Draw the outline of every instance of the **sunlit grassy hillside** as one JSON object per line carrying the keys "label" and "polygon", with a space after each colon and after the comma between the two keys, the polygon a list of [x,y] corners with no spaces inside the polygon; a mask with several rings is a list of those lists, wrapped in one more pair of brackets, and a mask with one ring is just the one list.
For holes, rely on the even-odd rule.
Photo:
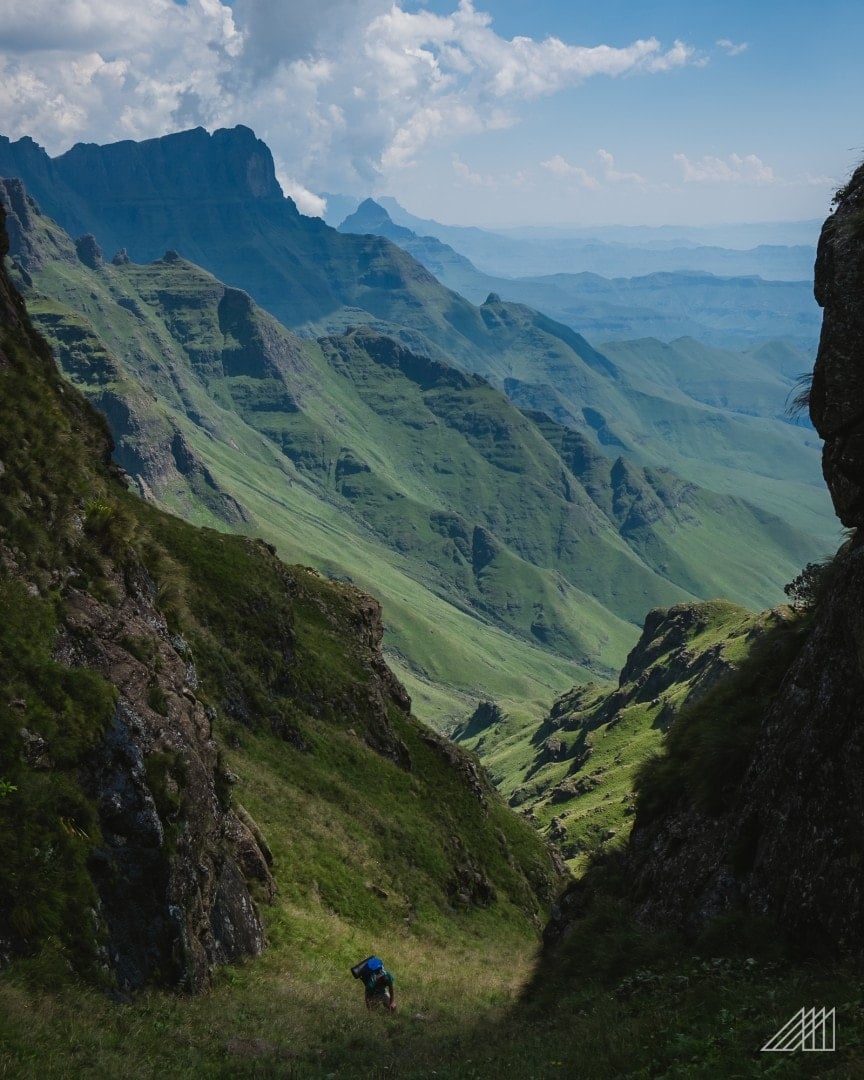
{"label": "sunlit grassy hillside", "polygon": [[[537,717],[568,685],[613,672],[633,642],[645,609],[705,595],[725,594],[757,607],[776,600],[782,583],[818,550],[818,540],[741,499],[705,491],[662,468],[645,469],[629,460],[602,425],[579,434],[538,413],[522,414],[487,383],[358,328],[312,344],[287,333],[246,298],[173,254],[146,266],[79,253],[70,240],[30,204],[25,212],[30,248],[19,251],[31,312],[55,347],[66,372],[110,418],[120,459],[148,496],[194,522],[258,532],[288,558],[375,592],[384,601],[389,656],[409,687],[421,715],[439,725],[454,725],[483,697],[495,696],[516,716]],[[555,349],[562,378],[577,376],[590,394],[604,386],[604,363],[571,333],[565,342],[542,317],[494,304],[484,307],[479,340],[494,330],[511,362],[522,364],[541,339]],[[571,350],[585,350],[589,365]]]}

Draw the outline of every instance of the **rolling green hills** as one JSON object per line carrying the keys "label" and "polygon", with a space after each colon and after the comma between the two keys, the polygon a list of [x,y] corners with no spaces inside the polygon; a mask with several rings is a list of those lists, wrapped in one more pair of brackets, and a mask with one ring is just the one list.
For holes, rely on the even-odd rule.
{"label": "rolling green hills", "polygon": [[242,288],[286,326],[309,336],[342,335],[347,326],[365,325],[398,340],[410,350],[482,375],[523,407],[539,409],[588,436],[616,446],[642,464],[668,466],[684,479],[717,492],[746,498],[815,539],[824,552],[836,542],[821,479],[818,450],[811,434],[771,417],[752,417],[700,402],[667,385],[632,386],[627,375],[570,328],[530,308],[491,297],[479,307],[439,284],[424,267],[383,237],[341,235],[318,219],[303,218],[279,190],[269,149],[245,127],[211,134],[199,129],[139,143],[77,146],[54,160],[31,141],[0,139],[0,175],[21,176],[43,209],[74,234],[91,233],[109,255],[123,247],[135,261],[147,262],[173,249],[232,286]]}
{"label": "rolling green hills", "polygon": [[[483,379],[414,352],[366,327],[311,342],[296,338],[237,291],[172,253],[144,266],[121,257],[107,264],[91,241],[74,244],[17,189],[6,187],[20,235],[14,250],[32,314],[54,345],[65,371],[110,418],[119,459],[145,495],[197,522],[258,532],[294,559],[375,590],[385,600],[390,654],[431,719],[465,716],[482,696],[502,697],[521,713],[530,702],[538,709],[578,678],[612,670],[630,645],[645,609],[719,591],[761,607],[815,550],[812,540],[743,500],[700,490],[663,468],[647,468],[602,454],[602,444],[539,413],[522,413]],[[510,356],[519,357],[519,342],[542,317],[530,312],[508,329]],[[608,361],[588,353],[600,370]]]}

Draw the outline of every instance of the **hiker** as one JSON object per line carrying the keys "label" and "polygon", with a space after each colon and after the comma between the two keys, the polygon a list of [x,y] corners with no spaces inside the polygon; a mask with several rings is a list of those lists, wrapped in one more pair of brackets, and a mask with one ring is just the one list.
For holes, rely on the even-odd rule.
{"label": "hiker", "polygon": [[362,978],[365,989],[365,1001],[367,1009],[372,1009],[381,1006],[386,1006],[391,1013],[396,1010],[394,979],[392,973],[385,969],[380,958],[372,956],[351,969],[355,978]]}

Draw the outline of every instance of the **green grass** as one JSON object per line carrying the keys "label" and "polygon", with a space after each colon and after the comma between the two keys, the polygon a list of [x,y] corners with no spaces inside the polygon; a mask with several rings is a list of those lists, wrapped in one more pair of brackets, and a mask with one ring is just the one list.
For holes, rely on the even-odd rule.
{"label": "green grass", "polygon": [[[50,256],[37,276],[30,304],[74,381],[112,415],[125,467],[151,476],[150,492],[166,507],[198,524],[255,531],[288,558],[356,582],[384,600],[390,653],[410,682],[431,723],[451,727],[487,695],[537,712],[575,680],[611,674],[626,654],[645,609],[714,592],[758,607],[777,601],[782,583],[805,561],[823,553],[813,537],[821,510],[809,495],[809,452],[795,429],[765,427],[760,459],[748,422],[692,406],[664,388],[623,396],[601,373],[603,364],[579,336],[516,304],[474,308],[442,290],[396,250],[368,243],[358,298],[386,329],[419,348],[501,379],[549,380],[574,423],[593,441],[581,408],[614,416],[634,460],[695,454],[684,475],[715,471],[718,485],[741,490],[743,468],[778,515],[776,519],[744,503],[630,468],[631,501],[653,501],[668,487],[660,518],[635,531],[627,525],[608,460],[599,454],[590,478],[567,471],[551,420],[542,430],[481,380],[398,348],[367,329],[345,334],[346,317],[334,317],[340,335],[317,345],[290,336],[245,298],[183,259],[85,269],[60,230],[40,219],[40,241]],[[168,450],[178,430],[198,463],[185,473]],[[478,563],[473,547],[477,527],[492,539],[489,555]],[[398,268],[396,288],[371,283],[389,266]],[[346,266],[326,264],[347,288]],[[788,528],[792,511],[801,513],[802,531]],[[318,239],[346,247],[328,233]]]}
{"label": "green grass", "polygon": [[[58,759],[51,768],[24,763],[19,741],[0,750],[3,790],[4,879],[18,906],[15,924],[35,953],[4,970],[0,985],[0,1077],[328,1077],[357,1075],[358,1061],[370,1075],[481,1077],[766,1075],[757,1047],[806,1000],[838,1004],[843,1022],[840,1051],[830,1061],[784,1063],[784,1075],[854,1075],[861,1064],[861,998],[856,973],[794,967],[773,953],[724,955],[707,939],[693,950],[637,930],[621,898],[598,893],[598,900],[556,955],[538,956],[538,937],[557,881],[535,833],[471,775],[470,763],[400,710],[371,672],[374,612],[350,585],[331,583],[309,570],[281,565],[260,541],[195,528],[125,494],[86,446],[105,437],[67,387],[60,396],[49,370],[31,365],[21,412],[33,429],[9,427],[39,449],[33,458],[4,447],[4,547],[12,535],[21,565],[4,572],[3,737],[16,738],[21,699]],[[227,768],[218,796],[249,808],[269,841],[278,891],[270,906],[260,894],[270,948],[259,959],[220,971],[209,994],[188,998],[150,990],[121,1003],[102,995],[69,969],[90,925],[86,854],[99,837],[78,787],[76,765],[98,737],[114,699],[110,689],[89,671],[65,669],[53,659],[54,630],[73,621],[52,590],[57,571],[74,569],[71,600],[86,587],[113,613],[107,594],[144,562],[178,650],[195,661]],[[400,1008],[395,1018],[367,1014],[348,967],[373,950],[396,972]],[[166,824],[183,812],[183,764],[174,755],[156,752],[144,765],[157,806]],[[707,605],[694,643],[716,645],[735,608]],[[370,746],[390,733],[411,759],[410,772]],[[152,639],[126,634],[129,656],[157,667]],[[49,447],[65,443],[70,472],[58,486]],[[10,391],[0,402],[13,416],[17,400]],[[12,370],[0,373],[11,392],[20,355]]]}
{"label": "green grass", "polygon": [[646,820],[686,793],[701,810],[714,815],[725,809],[725,796],[735,786],[749,760],[766,709],[804,642],[809,621],[806,617],[781,609],[766,620],[764,632],[753,644],[732,677],[723,679],[698,700],[685,706],[667,735],[662,753],[646,761],[639,770],[636,780],[640,809]]}
{"label": "green grass", "polygon": [[[469,725],[456,729],[455,738],[479,755],[504,796],[560,846],[572,870],[582,872],[597,851],[621,845],[629,834],[639,791],[644,812],[652,801],[649,785],[656,786],[660,803],[660,775],[669,777],[662,791],[672,793],[685,783],[720,786],[752,739],[752,725],[774,687],[764,672],[781,672],[800,639],[801,621],[786,607],[756,615],[726,601],[710,601],[651,614],[651,629],[644,632],[621,684],[579,684],[556,701],[542,723],[515,712],[488,728],[476,730]],[[667,731],[671,757],[660,751]],[[695,735],[683,736],[692,716]],[[713,687],[714,680],[724,671],[732,674]]]}
{"label": "green grass", "polygon": [[[0,697],[0,847],[5,869],[0,888],[0,913],[22,949],[34,949],[51,941],[83,971],[93,956],[98,904],[90,877],[91,857],[102,842],[96,809],[85,792],[97,786],[101,737],[114,712],[119,686],[129,687],[129,664],[140,674],[141,705],[132,696],[125,704],[168,716],[177,687],[160,677],[169,647],[177,653],[239,780],[236,787],[271,837],[285,896],[300,904],[320,903],[357,927],[380,928],[397,912],[428,935],[446,933],[451,923],[525,940],[534,938],[557,883],[550,856],[528,825],[513,818],[467,760],[407,713],[403,693],[376,653],[382,632],[377,603],[348,583],[329,581],[312,569],[285,566],[263,541],[195,527],[139,500],[110,475],[105,428],[72,388],[62,385],[43,344],[4,328],[0,436],[3,531],[0,535],[0,667],[3,693]],[[195,828],[187,812],[193,762],[143,740],[143,771],[167,835],[164,857],[170,858],[175,829]],[[218,765],[215,794],[224,809],[231,800],[231,775]],[[366,882],[377,882],[393,898],[386,910]],[[149,597],[169,625],[165,633]]]}
{"label": "green grass", "polygon": [[[50,948],[33,961],[16,965],[0,982],[0,1076],[61,1078],[182,1077],[290,1077],[317,1080],[358,1075],[429,1080],[433,1077],[538,1080],[557,1077],[626,1078],[806,1077],[815,1075],[848,1080],[864,1068],[864,1003],[858,971],[793,965],[758,948],[749,954],[699,948],[685,952],[670,938],[652,938],[630,929],[621,905],[590,915],[574,932],[565,951],[539,961],[534,947],[515,940],[451,933],[446,941],[422,940],[405,928],[364,935],[322,905],[299,909],[286,903],[270,928],[272,948],[256,962],[225,969],[210,994],[193,999],[150,992],[118,1005],[72,980]],[[837,1007],[837,1051],[829,1054],[760,1055],[759,1049],[805,1002]],[[373,949],[382,952],[396,976],[398,1010],[394,1017],[367,1013],[348,967]]]}

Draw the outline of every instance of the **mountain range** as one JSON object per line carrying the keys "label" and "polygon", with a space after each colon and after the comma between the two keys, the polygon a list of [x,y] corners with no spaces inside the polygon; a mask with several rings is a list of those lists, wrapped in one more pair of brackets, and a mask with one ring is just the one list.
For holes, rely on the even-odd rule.
{"label": "mountain range", "polygon": [[[468,258],[433,235],[420,234],[393,221],[384,207],[368,198],[338,226],[340,231],[385,236],[411,254],[446,285],[477,304],[492,291],[509,300],[526,303],[574,329],[603,349],[605,341],[652,337],[665,341],[690,336],[708,344],[736,350],[780,339],[799,352],[798,373],[808,369],[818,340],[820,317],[809,280],[811,269],[802,272],[802,280],[766,280],[757,276],[716,276],[697,267],[610,279],[591,272],[561,272],[527,277],[523,266],[518,277],[479,271]],[[418,228],[433,223],[418,222]]]}
{"label": "mountain range", "polygon": [[[769,280],[804,281],[811,279],[820,222],[769,223],[692,228],[630,226],[486,228],[448,225],[412,214],[391,197],[383,195],[374,197],[398,226],[403,226],[423,237],[433,237],[448,245],[485,273],[511,278],[558,273],[591,273],[613,278],[665,273],[700,272],[726,276],[758,276]],[[364,199],[325,193],[327,222],[335,227],[358,209]]]}
{"label": "mountain range", "polygon": [[[451,366],[439,341],[502,371],[525,370],[529,356],[565,370],[561,390],[603,403],[607,412],[626,417],[619,369],[580,338],[535,312],[491,298],[479,309],[445,290],[388,242],[331,235],[327,243],[363,250],[376,243],[404,288],[387,290],[389,315],[414,320],[397,328],[397,337],[420,344],[419,353],[386,337],[368,311],[358,327],[312,341],[296,337],[258,309],[245,293],[220,283],[172,251],[143,267],[123,252],[108,262],[94,239],[74,242],[39,212],[20,187],[7,181],[5,199],[12,211],[13,255],[34,317],[55,346],[63,368],[110,418],[121,462],[145,494],[197,521],[257,531],[295,557],[373,589],[387,601],[390,653],[414,692],[437,715],[458,715],[472,696],[494,693],[514,701],[546,698],[586,671],[608,672],[627,649],[645,608],[718,591],[761,605],[817,550],[800,498],[796,528],[735,496],[703,490],[659,464],[641,464],[631,447],[648,441],[609,430],[600,412],[580,405],[578,431],[557,392],[504,378],[521,411],[487,381]],[[776,442],[787,445],[777,487],[793,484],[794,446],[806,462],[806,432],[775,422]],[[285,209],[299,245],[305,220]],[[704,559],[707,544],[727,552],[722,562]],[[501,659],[520,640],[536,651]],[[418,281],[431,301],[417,314]],[[246,153],[247,133],[240,132],[239,154]],[[339,318],[362,315],[342,307]],[[313,239],[326,227],[312,222]]]}

